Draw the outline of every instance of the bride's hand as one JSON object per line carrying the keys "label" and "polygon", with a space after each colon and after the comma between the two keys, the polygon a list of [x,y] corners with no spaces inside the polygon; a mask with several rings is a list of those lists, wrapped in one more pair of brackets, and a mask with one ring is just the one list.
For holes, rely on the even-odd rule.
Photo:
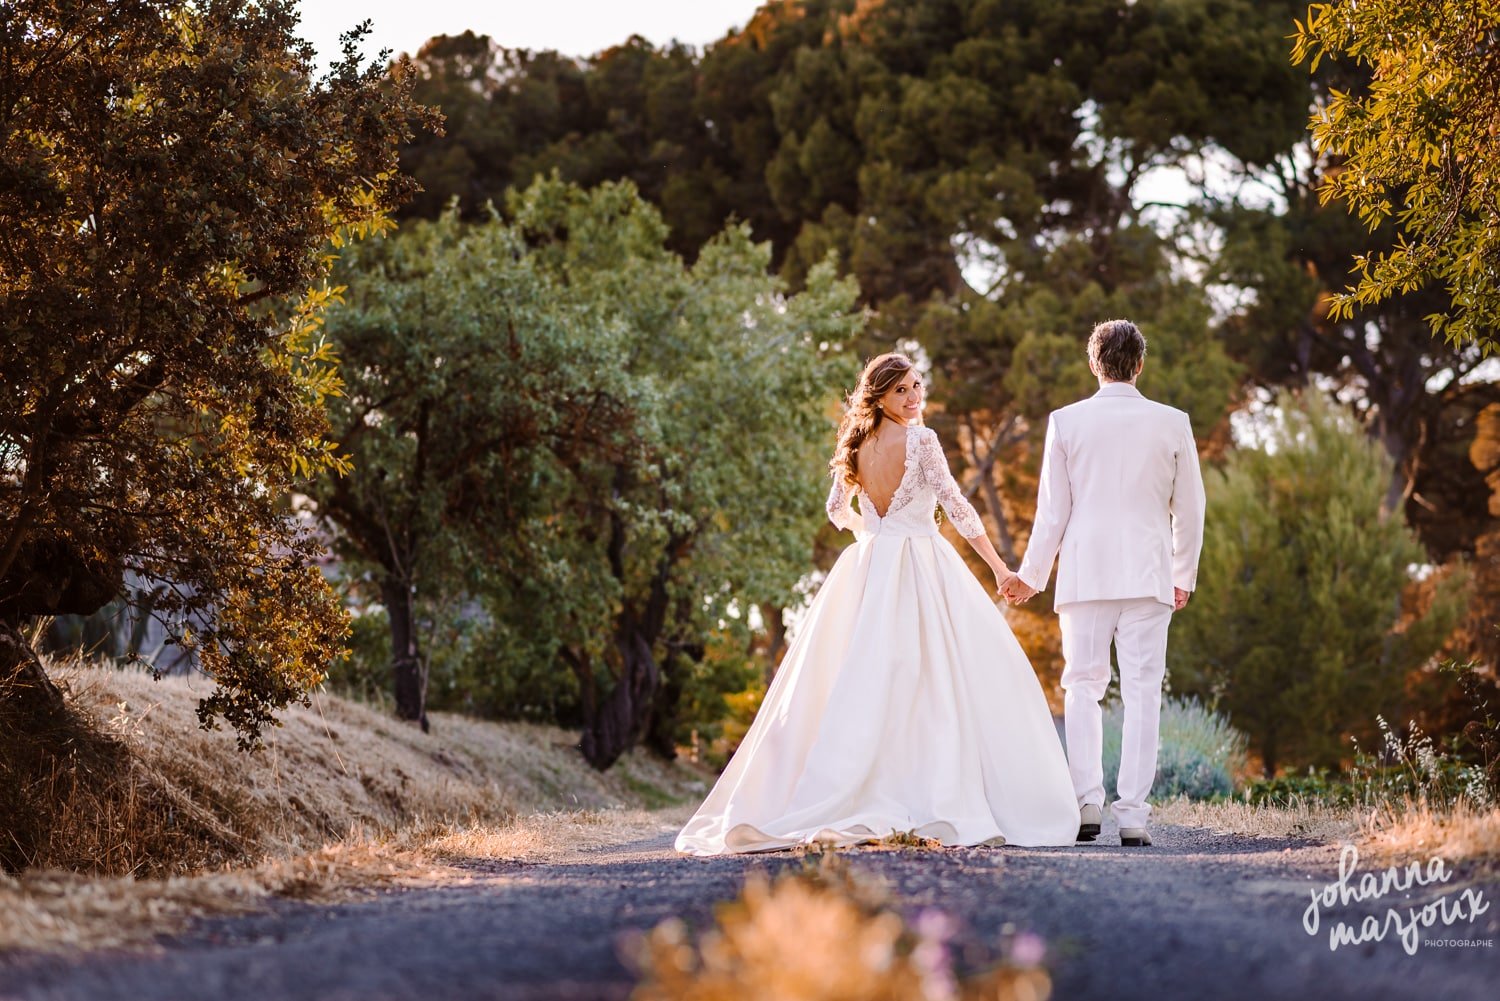
{"label": "bride's hand", "polygon": [[996,593],[1003,596],[1004,589],[1007,583],[1015,578],[1016,574],[1002,565],[994,569],[996,584]]}

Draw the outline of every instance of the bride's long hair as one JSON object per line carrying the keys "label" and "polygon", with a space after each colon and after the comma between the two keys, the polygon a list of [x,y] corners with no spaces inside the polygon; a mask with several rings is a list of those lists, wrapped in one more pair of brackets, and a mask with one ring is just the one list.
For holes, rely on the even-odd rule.
{"label": "bride's long hair", "polygon": [[887,419],[877,403],[915,367],[910,358],[900,353],[886,353],[871,359],[866,365],[855,388],[846,398],[846,409],[839,425],[835,452],[830,463],[831,472],[852,487],[858,487],[858,451],[863,442]]}

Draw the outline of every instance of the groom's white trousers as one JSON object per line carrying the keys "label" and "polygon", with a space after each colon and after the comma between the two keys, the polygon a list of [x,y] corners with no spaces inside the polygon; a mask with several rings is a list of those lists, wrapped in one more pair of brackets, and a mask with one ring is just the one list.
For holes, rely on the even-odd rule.
{"label": "groom's white trousers", "polygon": [[1165,673],[1167,636],[1173,608],[1152,598],[1071,602],[1058,608],[1065,666],[1061,681],[1065,694],[1065,722],[1067,758],[1079,805],[1104,805],[1102,762],[1102,716],[1100,702],[1107,689],[1111,671],[1110,645],[1114,644],[1119,665],[1124,716],[1116,799],[1111,808],[1119,827],[1146,827],[1151,810],[1147,800],[1155,776],[1159,736],[1161,688]]}

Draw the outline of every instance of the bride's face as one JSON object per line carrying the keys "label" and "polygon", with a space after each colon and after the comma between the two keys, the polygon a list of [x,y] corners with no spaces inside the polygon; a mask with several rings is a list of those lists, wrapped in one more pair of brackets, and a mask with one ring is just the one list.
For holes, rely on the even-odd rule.
{"label": "bride's face", "polygon": [[920,420],[925,394],[925,388],[920,377],[915,370],[909,370],[898,383],[885,393],[879,400],[879,406],[889,416],[895,417],[906,423],[916,423]]}

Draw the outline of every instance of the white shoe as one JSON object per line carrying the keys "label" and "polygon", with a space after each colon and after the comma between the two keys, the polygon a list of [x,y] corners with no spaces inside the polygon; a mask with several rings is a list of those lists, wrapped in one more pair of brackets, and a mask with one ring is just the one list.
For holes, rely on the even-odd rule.
{"label": "white shoe", "polygon": [[1121,827],[1120,832],[1121,846],[1150,846],[1152,842],[1149,832],[1146,828]]}
{"label": "white shoe", "polygon": [[1080,825],[1077,840],[1091,842],[1095,840],[1101,831],[1102,819],[1102,811],[1100,806],[1091,803],[1083,805],[1080,811]]}

